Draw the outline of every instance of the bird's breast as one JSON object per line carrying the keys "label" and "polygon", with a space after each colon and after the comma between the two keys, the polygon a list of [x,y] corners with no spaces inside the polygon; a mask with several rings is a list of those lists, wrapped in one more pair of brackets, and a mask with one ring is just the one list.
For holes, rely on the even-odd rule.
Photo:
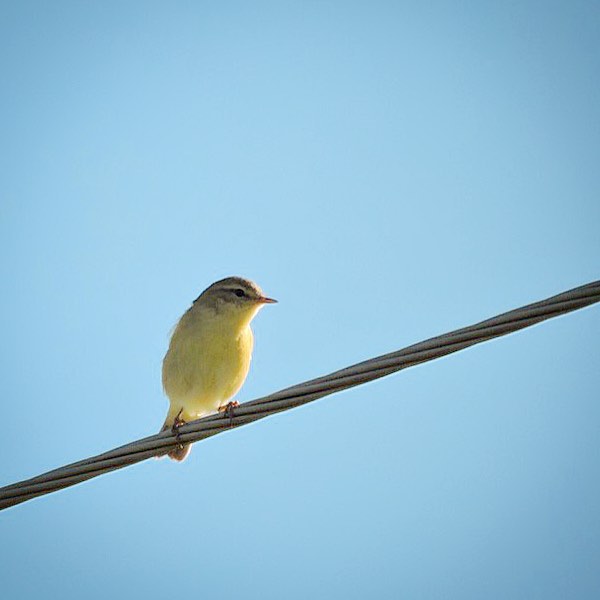
{"label": "bird's breast", "polygon": [[237,393],[247,376],[250,364],[253,346],[253,335],[249,326],[233,330],[216,321],[212,323],[190,323],[182,329],[178,326],[173,335],[169,349],[163,363],[163,384],[172,404],[181,403],[189,418],[195,418],[215,411]]}
{"label": "bird's breast", "polygon": [[236,336],[232,335],[214,335],[210,342],[200,349],[198,360],[201,374],[199,380],[202,391],[226,401],[238,391],[246,378],[250,365],[252,350],[252,333],[249,326]]}

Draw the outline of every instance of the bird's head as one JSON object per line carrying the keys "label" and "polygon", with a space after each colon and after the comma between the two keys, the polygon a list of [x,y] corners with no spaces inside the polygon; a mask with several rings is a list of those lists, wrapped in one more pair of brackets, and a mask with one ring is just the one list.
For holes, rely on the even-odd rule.
{"label": "bird's head", "polygon": [[260,308],[266,304],[277,303],[274,299],[266,297],[259,286],[250,280],[235,276],[223,279],[212,284],[194,301],[193,307],[203,308],[204,307],[212,309],[218,313],[232,318],[239,317],[239,319],[249,323]]}

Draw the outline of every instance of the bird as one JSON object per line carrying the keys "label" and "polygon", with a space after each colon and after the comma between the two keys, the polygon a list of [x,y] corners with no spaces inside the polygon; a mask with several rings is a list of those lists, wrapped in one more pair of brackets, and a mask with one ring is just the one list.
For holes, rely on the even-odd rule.
{"label": "bird", "polygon": [[[167,416],[161,431],[171,430],[176,434],[179,427],[189,421],[220,411],[231,412],[239,403],[230,401],[243,385],[249,371],[254,342],[253,334],[250,323],[263,305],[277,303],[274,299],[266,297],[260,287],[252,281],[238,276],[232,276],[217,281],[204,290],[182,316],[175,327],[162,366],[162,384],[170,403]],[[177,461],[183,461],[189,454],[190,444],[180,443],[176,448],[168,452],[168,456]]]}

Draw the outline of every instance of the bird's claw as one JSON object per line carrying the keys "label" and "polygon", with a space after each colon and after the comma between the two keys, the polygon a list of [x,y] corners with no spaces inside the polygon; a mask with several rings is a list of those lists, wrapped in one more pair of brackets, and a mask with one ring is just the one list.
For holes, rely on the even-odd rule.
{"label": "bird's claw", "polygon": [[225,416],[229,418],[229,424],[230,428],[233,427],[234,408],[238,407],[241,404],[237,401],[230,401],[225,405],[219,408],[219,412],[224,412]]}
{"label": "bird's claw", "polygon": [[177,441],[180,448],[183,448],[183,444],[180,440],[181,433],[180,435],[179,429],[186,424],[185,420],[181,418],[181,413],[182,415],[183,407],[178,413],[174,420],[173,424],[171,428],[171,432],[175,435]]}

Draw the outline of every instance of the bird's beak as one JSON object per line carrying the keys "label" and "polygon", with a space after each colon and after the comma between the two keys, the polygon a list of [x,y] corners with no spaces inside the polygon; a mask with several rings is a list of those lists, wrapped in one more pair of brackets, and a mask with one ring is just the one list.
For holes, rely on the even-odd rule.
{"label": "bird's beak", "polygon": [[279,302],[276,300],[271,298],[265,297],[261,297],[256,300],[261,304],[273,304]]}

